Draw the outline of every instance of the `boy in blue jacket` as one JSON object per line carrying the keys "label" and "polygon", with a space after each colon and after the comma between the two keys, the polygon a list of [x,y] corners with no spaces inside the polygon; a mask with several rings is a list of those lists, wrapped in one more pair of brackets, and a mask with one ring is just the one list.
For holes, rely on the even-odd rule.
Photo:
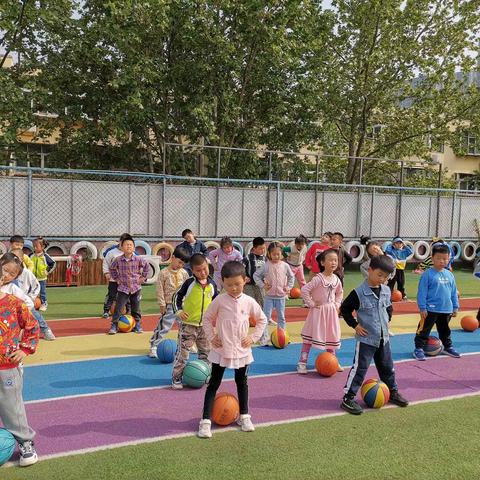
{"label": "boy in blue jacket", "polygon": [[426,360],[423,348],[426,343],[432,329],[435,324],[437,331],[444,348],[443,353],[457,359],[461,355],[453,348],[449,323],[452,316],[456,316],[459,306],[456,283],[453,274],[446,268],[449,264],[450,254],[449,247],[444,244],[435,244],[432,249],[432,258],[433,266],[426,270],[421,277],[418,288],[417,299],[421,318],[417,328],[415,339],[415,349],[413,353],[414,358],[420,361]]}
{"label": "boy in blue jacket", "polygon": [[401,292],[403,300],[408,300],[405,291],[405,272],[407,259],[413,252],[412,248],[404,244],[403,240],[399,236],[392,239],[392,243],[385,248],[384,252],[394,260],[396,269],[395,274],[388,282],[388,286],[392,292],[397,283],[397,289]]}
{"label": "boy in blue jacket", "polygon": [[[349,413],[358,415],[363,412],[362,407],[355,401],[355,397],[364,380],[370,364],[373,359],[381,380],[390,388],[390,402],[405,408],[409,403],[398,391],[395,376],[389,338],[388,324],[392,314],[391,294],[390,290],[385,284],[389,276],[395,269],[392,259],[385,255],[371,257],[367,280],[351,292],[342,304],[340,310],[344,319],[349,326],[355,329],[356,335],[356,344],[354,360],[344,390],[344,395],[341,408]],[[356,319],[352,314],[356,310]]]}

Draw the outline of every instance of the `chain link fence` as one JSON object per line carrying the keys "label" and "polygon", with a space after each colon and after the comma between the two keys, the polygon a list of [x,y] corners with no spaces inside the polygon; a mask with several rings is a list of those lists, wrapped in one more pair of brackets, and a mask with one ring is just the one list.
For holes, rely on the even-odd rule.
{"label": "chain link fence", "polygon": [[426,239],[436,236],[457,240],[476,239],[474,220],[480,218],[480,195],[468,191],[388,186],[355,185],[277,180],[236,179],[121,172],[50,169],[0,166],[0,226],[2,239],[17,234],[30,238],[41,235],[53,240],[107,240],[116,238],[125,231],[139,238],[178,240],[183,229],[190,228],[202,239],[214,239],[227,235],[239,240],[249,240],[257,235],[270,239],[290,239],[302,233],[309,238],[317,238],[325,231],[342,231],[347,238],[357,238],[363,233],[379,239],[388,239],[398,234],[410,239]]}

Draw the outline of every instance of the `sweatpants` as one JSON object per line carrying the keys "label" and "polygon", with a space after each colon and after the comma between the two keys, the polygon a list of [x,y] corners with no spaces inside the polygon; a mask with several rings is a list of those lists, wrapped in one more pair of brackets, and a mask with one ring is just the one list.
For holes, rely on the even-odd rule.
{"label": "sweatpants", "polygon": [[244,288],[244,293],[249,296],[255,299],[259,305],[263,308],[264,302],[264,295],[262,290],[258,285],[247,283]]}
{"label": "sweatpants", "polygon": [[131,312],[132,317],[135,319],[136,323],[134,331],[141,329],[141,313],[140,304],[141,294],[141,290],[138,291],[132,294],[128,294],[120,291],[117,292],[115,309],[114,313],[112,317],[112,327],[113,325],[117,326],[119,318],[124,307],[126,307],[127,303],[130,302]]}
{"label": "sweatpants", "polygon": [[392,392],[398,389],[395,379],[395,374],[390,345],[390,342],[386,342],[382,339],[378,347],[357,341],[355,351],[354,361],[348,376],[346,384],[344,388],[344,394],[349,397],[354,398],[356,395],[364,380],[371,362],[373,359],[381,381],[385,383]]}
{"label": "sweatpants", "polygon": [[179,323],[177,318],[173,311],[172,304],[166,304],[166,312],[159,319],[159,321],[150,339],[150,347],[156,347],[170,330],[173,326],[175,322]]}
{"label": "sweatpants", "polygon": [[206,361],[208,364],[208,355],[210,351],[210,343],[206,336],[202,326],[198,326],[182,323],[179,329],[177,349],[173,365],[172,378],[173,382],[181,381],[184,369],[189,359],[189,355],[194,344],[196,344],[198,351],[198,359]]}
{"label": "sweatpants", "polygon": [[451,331],[449,324],[452,314],[448,313],[442,313],[428,312],[425,320],[420,320],[417,329],[415,339],[415,348],[424,348],[433,327],[436,324],[437,331],[444,348],[449,348],[452,346]]}
{"label": "sweatpants", "polygon": [[397,285],[397,289],[401,292],[403,298],[406,294],[405,293],[405,271],[400,269],[396,269],[395,274],[395,275],[392,279],[388,280],[387,284],[392,292],[395,288],[395,284]]}
{"label": "sweatpants", "polygon": [[[223,367],[213,362],[211,375],[205,395],[203,414],[202,419],[210,419],[212,411],[216,393],[221,384],[224,373],[226,367]],[[235,370],[235,380],[236,384],[240,410],[241,415],[248,413],[248,379],[247,375],[248,369],[248,365],[246,366]]]}
{"label": "sweatpants", "polygon": [[0,370],[0,415],[4,428],[10,432],[15,438],[17,442],[22,443],[29,440],[34,440],[35,432],[28,424],[22,393],[23,389],[23,376],[22,367],[19,366],[11,369]]}

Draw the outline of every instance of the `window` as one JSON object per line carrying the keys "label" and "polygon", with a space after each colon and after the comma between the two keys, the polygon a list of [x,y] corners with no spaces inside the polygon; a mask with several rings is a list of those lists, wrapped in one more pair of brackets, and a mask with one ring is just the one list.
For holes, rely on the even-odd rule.
{"label": "window", "polygon": [[469,155],[480,155],[480,142],[478,141],[477,140],[476,136],[471,134],[467,132],[465,135],[465,140],[466,154]]}
{"label": "window", "polygon": [[473,174],[469,174],[457,173],[456,176],[457,183],[460,190],[478,190],[479,186],[478,181],[479,180],[477,176]]}

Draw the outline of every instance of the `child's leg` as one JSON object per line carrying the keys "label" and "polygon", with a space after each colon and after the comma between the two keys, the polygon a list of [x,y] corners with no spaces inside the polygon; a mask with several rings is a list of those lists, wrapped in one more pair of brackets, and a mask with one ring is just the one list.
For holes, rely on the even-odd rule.
{"label": "child's leg", "polygon": [[397,275],[395,271],[395,276],[394,274],[393,278],[389,279],[387,283],[388,288],[393,292],[394,288],[395,290],[395,285],[397,281]]}
{"label": "child's leg", "polygon": [[405,295],[405,271],[403,270],[398,270],[397,268],[396,275],[397,287],[400,292],[401,292],[403,298]]}
{"label": "child's leg", "polygon": [[163,338],[171,329],[176,320],[176,316],[173,312],[172,304],[166,304],[166,312],[159,319],[159,321],[150,339],[150,343],[151,347],[156,347],[160,343]]}
{"label": "child's leg", "polygon": [[112,305],[116,298],[117,290],[118,286],[117,282],[109,281],[108,286],[107,294],[105,298],[104,305],[104,313],[109,313]]}
{"label": "child's leg", "polygon": [[181,382],[184,368],[189,358],[189,354],[195,341],[197,334],[195,329],[199,327],[191,326],[193,325],[182,324],[179,330],[177,349],[173,364],[172,379],[175,382]]}
{"label": "child's leg", "polygon": [[120,315],[129,298],[129,295],[125,293],[121,292],[117,292],[115,307],[114,314],[113,312],[112,319],[112,326],[117,326]]}
{"label": "child's leg", "polygon": [[273,308],[273,300],[272,298],[267,296],[266,298],[265,296],[263,310],[267,318],[267,325],[266,325],[263,333],[259,341],[259,343],[264,345],[268,343],[269,335],[268,326],[268,322],[271,318],[271,316]]}
{"label": "child's leg", "polygon": [[32,315],[37,321],[42,332],[43,332],[49,329],[49,327],[43,316],[34,308],[29,311],[33,314]]}
{"label": "child's leg", "polygon": [[445,314],[437,313],[435,322],[437,329],[438,334],[441,341],[445,349],[450,348],[452,345],[451,334],[451,330],[449,324],[451,318],[451,314]]}
{"label": "child's leg", "polygon": [[427,341],[433,326],[436,322],[437,316],[438,314],[431,312],[427,312],[427,316],[424,320],[420,320],[417,329],[415,339],[415,348],[419,348],[423,349]]}
{"label": "child's leg", "polygon": [[395,375],[393,361],[391,351],[390,342],[385,342],[381,340],[380,344],[376,351],[374,355],[374,359],[375,365],[379,374],[380,379],[386,384],[391,391],[396,391],[398,388],[395,379]]}
{"label": "child's leg", "polygon": [[236,384],[240,410],[240,415],[248,414],[248,379],[247,375],[248,371],[248,365],[246,366],[235,370],[235,380]]}
{"label": "child's leg", "polygon": [[294,273],[295,277],[297,280],[299,284],[300,288],[302,288],[306,283],[304,275],[304,269],[303,265],[299,265],[299,266],[295,268]]}
{"label": "child's leg", "polygon": [[275,299],[274,300],[274,306],[276,310],[277,314],[277,321],[278,327],[284,329],[286,328],[285,311],[285,298],[277,298]]}
{"label": "child's leg", "polygon": [[46,280],[39,280],[40,288],[40,294],[39,294],[42,305],[48,304],[47,303],[46,282]]}
{"label": "child's leg", "polygon": [[141,290],[140,290],[135,293],[128,296],[130,301],[131,310],[131,314],[133,318],[134,318],[136,322],[135,326],[134,331],[137,331],[142,329],[141,324],[141,311],[140,304],[141,294]]}
{"label": "child's leg", "polygon": [[28,423],[22,396],[23,384],[22,370],[18,367],[13,369],[0,370],[0,417],[4,426],[15,438],[20,443],[33,440],[35,433]]}
{"label": "child's leg", "polygon": [[223,288],[223,282],[221,276],[221,272],[220,272],[216,270],[214,274],[214,281],[217,286],[219,292],[221,292]]}
{"label": "child's leg", "polygon": [[204,405],[202,419],[210,419],[214,401],[216,393],[221,383],[225,369],[225,367],[221,367],[219,364],[213,363],[212,368],[211,376],[205,393],[204,401]]}
{"label": "child's leg", "polygon": [[354,398],[362,384],[369,367],[369,366],[377,348],[373,346],[363,343],[357,341],[356,346],[354,360],[353,364],[348,376],[346,384],[344,388],[344,393],[347,397]]}
{"label": "child's leg", "polygon": [[305,340],[302,345],[302,347],[299,362],[301,363],[305,363],[305,365],[308,361],[309,352],[310,352],[312,345],[311,343],[305,343]]}
{"label": "child's leg", "polygon": [[192,327],[196,329],[195,341],[198,351],[198,359],[206,361],[208,364],[208,355],[210,351],[211,347],[210,342],[206,336],[204,329],[200,326],[201,327]]}

